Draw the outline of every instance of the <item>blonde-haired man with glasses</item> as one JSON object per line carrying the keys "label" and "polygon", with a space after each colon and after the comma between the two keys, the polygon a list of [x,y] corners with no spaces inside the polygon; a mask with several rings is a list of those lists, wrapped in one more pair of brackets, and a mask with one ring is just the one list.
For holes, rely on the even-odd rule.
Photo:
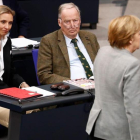
{"label": "blonde-haired man with glasses", "polygon": [[61,29],[58,30],[43,37],[39,48],[38,63],[38,74],[39,80],[41,84],[47,84],[61,82],[64,80],[73,79],[85,78],[89,78],[94,75],[93,74],[93,64],[94,60],[99,48],[99,45],[95,36],[95,35],[86,31],[81,31],[80,28],[81,21],[79,8],[74,4],[72,3],[67,3],[60,5],[58,12],[58,23]]}

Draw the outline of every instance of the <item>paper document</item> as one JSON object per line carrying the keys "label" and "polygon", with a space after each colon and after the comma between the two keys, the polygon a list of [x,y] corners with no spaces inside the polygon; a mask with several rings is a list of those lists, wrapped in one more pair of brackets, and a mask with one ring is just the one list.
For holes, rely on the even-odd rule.
{"label": "paper document", "polygon": [[[30,86],[32,87],[22,88],[23,89],[34,92],[41,94],[45,97],[46,96],[51,96],[55,95],[55,93],[42,89],[34,86]],[[41,97],[42,97],[42,96],[41,95]]]}
{"label": "paper document", "polygon": [[34,45],[32,46],[39,45],[40,42],[39,42],[25,38],[13,38],[15,39],[11,39],[12,43],[12,48],[21,48],[28,47],[28,45]]}
{"label": "paper document", "polygon": [[94,81],[90,79],[81,78],[79,79],[65,80],[62,82],[66,83],[76,86],[77,86],[86,90],[90,90],[95,89],[95,82]]}

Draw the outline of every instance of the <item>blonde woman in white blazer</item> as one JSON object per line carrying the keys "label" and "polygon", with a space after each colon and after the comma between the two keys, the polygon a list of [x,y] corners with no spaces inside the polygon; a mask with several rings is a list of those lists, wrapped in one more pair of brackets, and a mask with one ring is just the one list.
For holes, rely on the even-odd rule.
{"label": "blonde woman in white blazer", "polygon": [[101,47],[96,57],[94,65],[95,87],[95,100],[89,116],[86,131],[93,139],[116,140],[140,140],[140,61],[131,54],[140,47],[140,21],[137,17],[130,15],[119,17],[111,21],[110,26],[109,24],[108,39],[111,46]]}

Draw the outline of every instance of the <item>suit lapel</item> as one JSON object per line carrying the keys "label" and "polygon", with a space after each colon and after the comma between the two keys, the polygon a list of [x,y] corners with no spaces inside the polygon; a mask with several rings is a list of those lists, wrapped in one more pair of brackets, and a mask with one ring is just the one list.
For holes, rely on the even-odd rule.
{"label": "suit lapel", "polygon": [[66,61],[69,68],[70,68],[69,58],[68,53],[68,52],[65,40],[64,36],[61,30],[61,28],[58,32],[58,46],[59,46],[62,53]]}
{"label": "suit lapel", "polygon": [[[10,59],[11,55],[9,54],[11,50],[10,49],[10,44],[11,46],[9,36],[7,40],[7,41],[3,49],[3,53],[4,67],[4,73],[8,71],[10,71],[10,65],[11,61],[10,63],[11,57]],[[7,76],[8,76],[8,75],[7,74]]]}
{"label": "suit lapel", "polygon": [[81,32],[79,32],[79,36],[81,39],[89,55],[92,62],[94,62],[94,56],[95,58],[92,48],[91,43],[89,37],[85,34],[84,34]]}
{"label": "suit lapel", "polygon": [[[70,66],[68,52],[64,36],[61,30],[61,28],[58,32],[58,44],[61,51],[66,61],[69,68],[70,68]],[[81,32],[79,32],[79,36],[81,39],[90,57],[92,62],[94,62],[94,58],[95,58],[92,48],[91,43],[89,37],[85,34]]]}

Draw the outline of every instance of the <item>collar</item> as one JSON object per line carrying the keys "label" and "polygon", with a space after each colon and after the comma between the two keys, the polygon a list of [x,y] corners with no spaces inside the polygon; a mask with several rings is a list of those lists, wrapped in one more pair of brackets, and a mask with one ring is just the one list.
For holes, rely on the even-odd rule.
{"label": "collar", "polygon": [[3,48],[4,47],[6,43],[8,38],[7,38],[6,34],[1,40],[3,41],[3,46],[4,44]]}
{"label": "collar", "polygon": [[0,39],[1,47],[1,51],[3,49],[6,43],[8,38],[6,37],[8,36],[5,36]]}
{"label": "collar", "polygon": [[124,48],[120,49],[116,47],[114,47],[115,50],[127,53],[132,55],[132,53],[126,49]]}
{"label": "collar", "polygon": [[[71,39],[64,35],[64,36],[67,46],[70,46],[71,44],[71,40],[73,39]],[[80,39],[79,34],[78,33],[76,37],[76,38],[79,43]]]}

